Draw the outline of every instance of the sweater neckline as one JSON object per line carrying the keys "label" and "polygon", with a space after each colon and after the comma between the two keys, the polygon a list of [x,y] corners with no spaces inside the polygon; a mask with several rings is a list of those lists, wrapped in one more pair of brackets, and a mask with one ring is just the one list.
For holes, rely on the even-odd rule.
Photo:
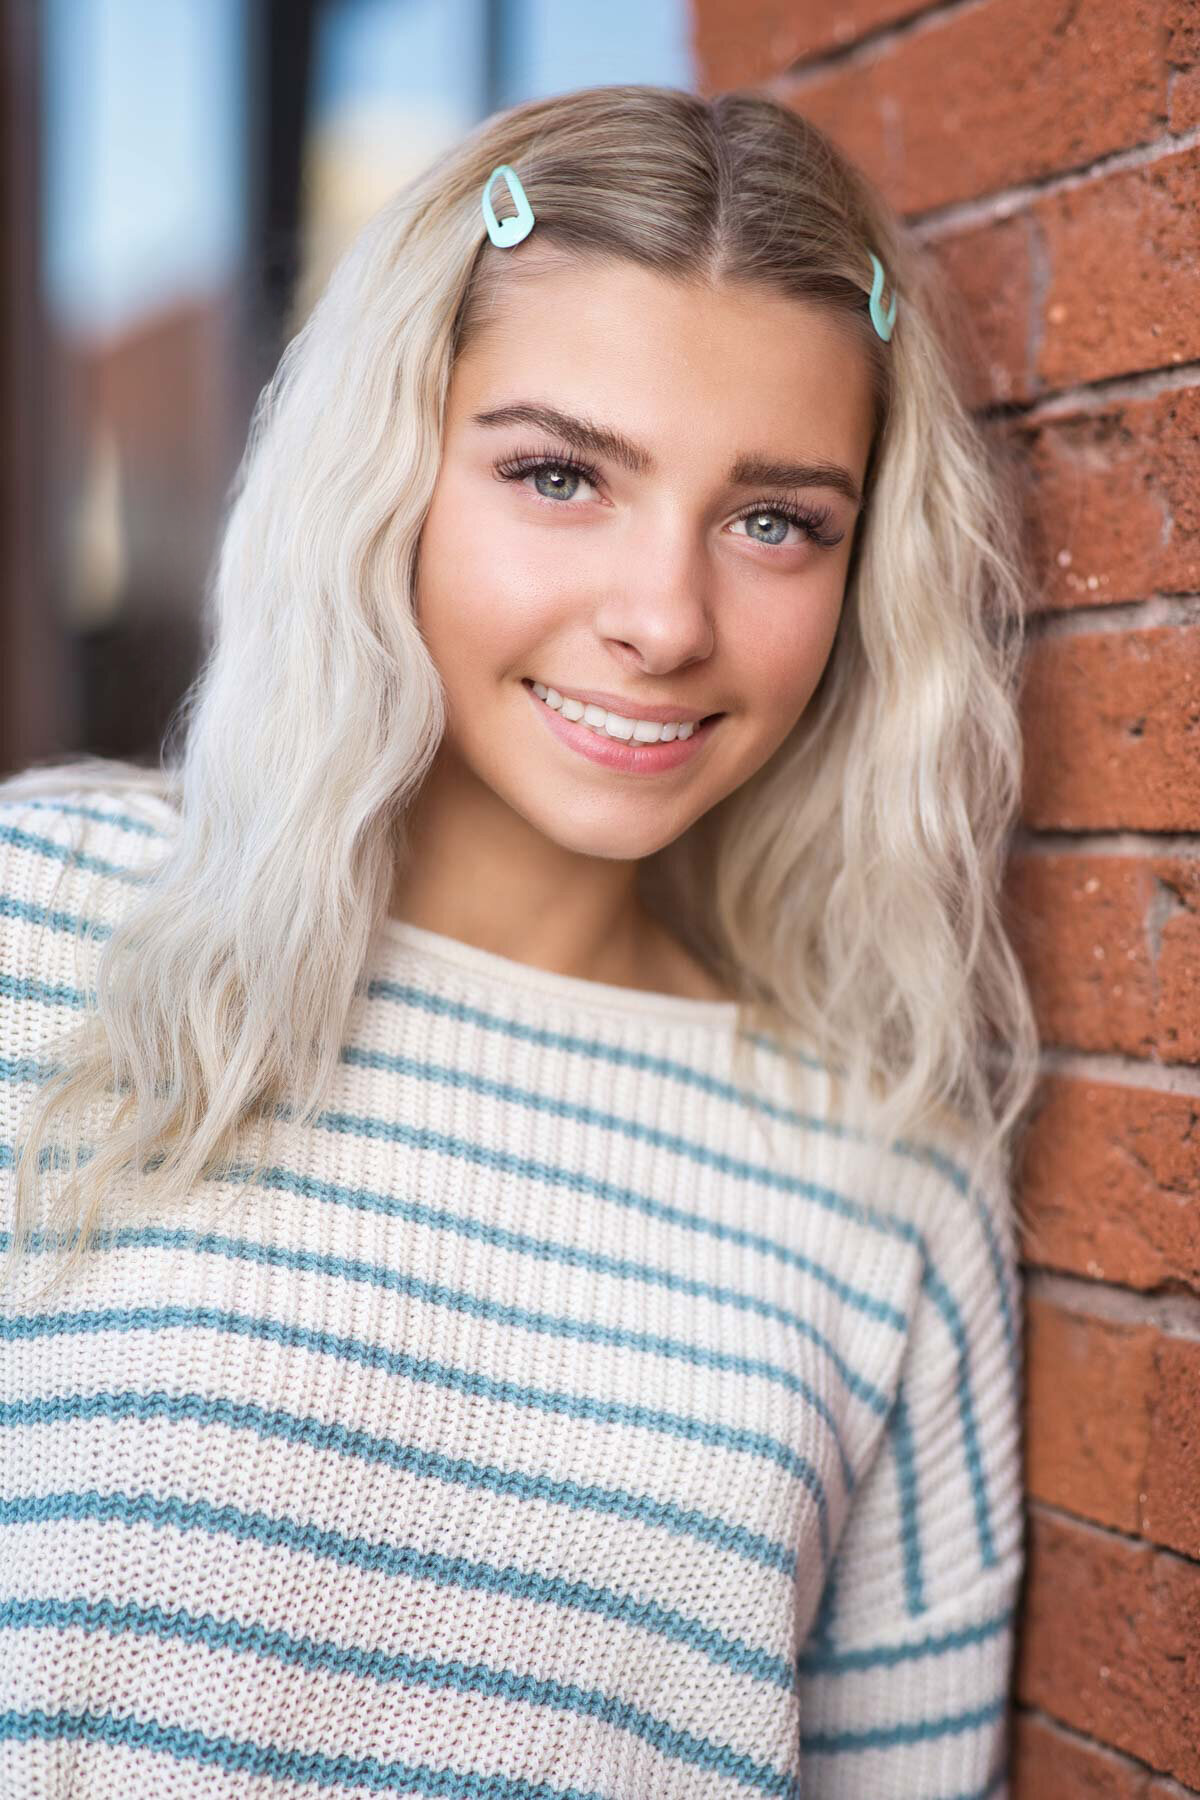
{"label": "sweater neckline", "polygon": [[569,1006],[620,1012],[638,1019],[729,1030],[737,1023],[737,1001],[716,1001],[622,986],[544,969],[396,917],[387,917],[380,927],[387,938],[424,956],[431,957],[504,989],[509,993],[536,993]]}

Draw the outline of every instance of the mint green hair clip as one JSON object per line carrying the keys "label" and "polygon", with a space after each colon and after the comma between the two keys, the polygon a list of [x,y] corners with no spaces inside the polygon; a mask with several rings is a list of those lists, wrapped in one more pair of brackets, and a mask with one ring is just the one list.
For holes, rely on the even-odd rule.
{"label": "mint green hair clip", "polygon": [[873,252],[869,252],[874,269],[874,279],[870,297],[870,314],[873,325],[879,337],[885,341],[890,340],[895,322],[897,310],[897,297],[893,291],[890,307],[885,315],[880,304],[885,280],[885,274],[882,263]]}
{"label": "mint green hair clip", "polygon": [[[485,184],[482,195],[482,210],[490,240],[500,247],[509,248],[523,240],[531,231],[535,221],[533,212],[520,180],[513,169],[508,164],[500,164],[494,169]],[[498,176],[503,176],[517,210],[515,215],[497,221],[490,199],[491,189]]]}

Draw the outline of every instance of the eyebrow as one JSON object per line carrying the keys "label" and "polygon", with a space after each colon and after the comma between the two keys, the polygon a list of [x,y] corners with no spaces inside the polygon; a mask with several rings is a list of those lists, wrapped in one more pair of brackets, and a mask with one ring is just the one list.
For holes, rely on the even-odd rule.
{"label": "eyebrow", "polygon": [[[600,456],[636,474],[652,472],[656,464],[649,452],[617,430],[540,403],[519,401],[474,414],[473,422],[488,427],[528,425],[542,428],[578,450]],[[729,485],[798,488],[824,486],[834,489],[856,505],[862,504],[862,495],[850,472],[840,465],[822,461],[783,462],[759,455],[743,455],[735,460],[728,473]]]}

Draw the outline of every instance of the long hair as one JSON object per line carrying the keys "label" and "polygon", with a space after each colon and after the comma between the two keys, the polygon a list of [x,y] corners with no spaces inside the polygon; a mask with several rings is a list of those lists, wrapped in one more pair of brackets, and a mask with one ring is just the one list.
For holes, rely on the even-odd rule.
{"label": "long hair", "polygon": [[[949,345],[953,317],[917,246],[882,198],[815,126],[767,96],[745,90],[708,98],[665,87],[595,86],[496,113],[382,207],[356,238],[258,399],[207,588],[208,652],[150,771],[99,759],[27,771],[0,788],[9,797],[131,781],[164,796],[178,813],[165,855],[98,954],[91,1009],[58,1043],[59,1062],[37,1088],[15,1162],[13,1243],[47,1227],[85,1245],[110,1205],[167,1203],[233,1160],[249,1129],[285,1109],[314,1118],[335,1072],[344,1023],[406,846],[405,814],[435,755],[447,718],[441,682],[416,626],[413,600],[419,537],[436,481],[450,372],[522,252],[490,245],[479,212],[483,183],[498,162],[515,165],[536,214],[536,239],[577,257],[627,259],[672,280],[749,282],[825,309],[871,369],[876,426],[836,640],[816,692],[789,736],[756,774],[637,870],[643,897],[739,994],[739,1043],[763,1022],[836,1070],[849,1118],[865,1108],[884,1139],[940,1121],[968,1157],[968,1179],[1000,1179],[1036,1079],[1037,1040],[1024,979],[1002,926],[999,887],[1020,793],[1021,747],[1015,708],[1025,593],[1016,481],[965,406]],[[873,249],[898,297],[897,325],[885,344],[869,321]],[[81,1155],[85,1120],[101,1124]]]}

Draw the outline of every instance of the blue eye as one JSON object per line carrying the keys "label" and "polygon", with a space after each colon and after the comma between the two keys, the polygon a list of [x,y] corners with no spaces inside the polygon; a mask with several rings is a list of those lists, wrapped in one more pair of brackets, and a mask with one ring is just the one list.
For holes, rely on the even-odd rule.
{"label": "blue eye", "polygon": [[551,464],[543,464],[531,471],[534,487],[543,497],[556,498],[570,498],[575,493],[582,478],[578,471]]}
{"label": "blue eye", "polygon": [[498,462],[494,468],[498,478],[505,481],[521,481],[531,474],[539,478],[553,476],[560,477],[557,484],[548,482],[546,488],[534,483],[541,497],[553,499],[571,499],[581,478],[596,486],[600,482],[599,472],[593,467],[571,456],[523,455]]}
{"label": "blue eye", "polygon": [[[811,512],[774,502],[758,504],[739,516],[738,523],[784,522],[801,530],[809,541],[823,548],[833,548],[842,541],[844,533],[827,530],[833,515],[829,507],[815,509]],[[771,548],[783,545],[786,535],[785,531],[782,535],[767,539],[755,537],[750,541],[765,543]]]}
{"label": "blue eye", "polygon": [[[738,521],[756,529],[761,526],[773,527],[777,533],[773,538],[760,540],[776,544],[782,543],[786,538],[787,533],[794,523],[778,512],[757,511],[744,516]],[[749,528],[746,535],[751,535]]]}

